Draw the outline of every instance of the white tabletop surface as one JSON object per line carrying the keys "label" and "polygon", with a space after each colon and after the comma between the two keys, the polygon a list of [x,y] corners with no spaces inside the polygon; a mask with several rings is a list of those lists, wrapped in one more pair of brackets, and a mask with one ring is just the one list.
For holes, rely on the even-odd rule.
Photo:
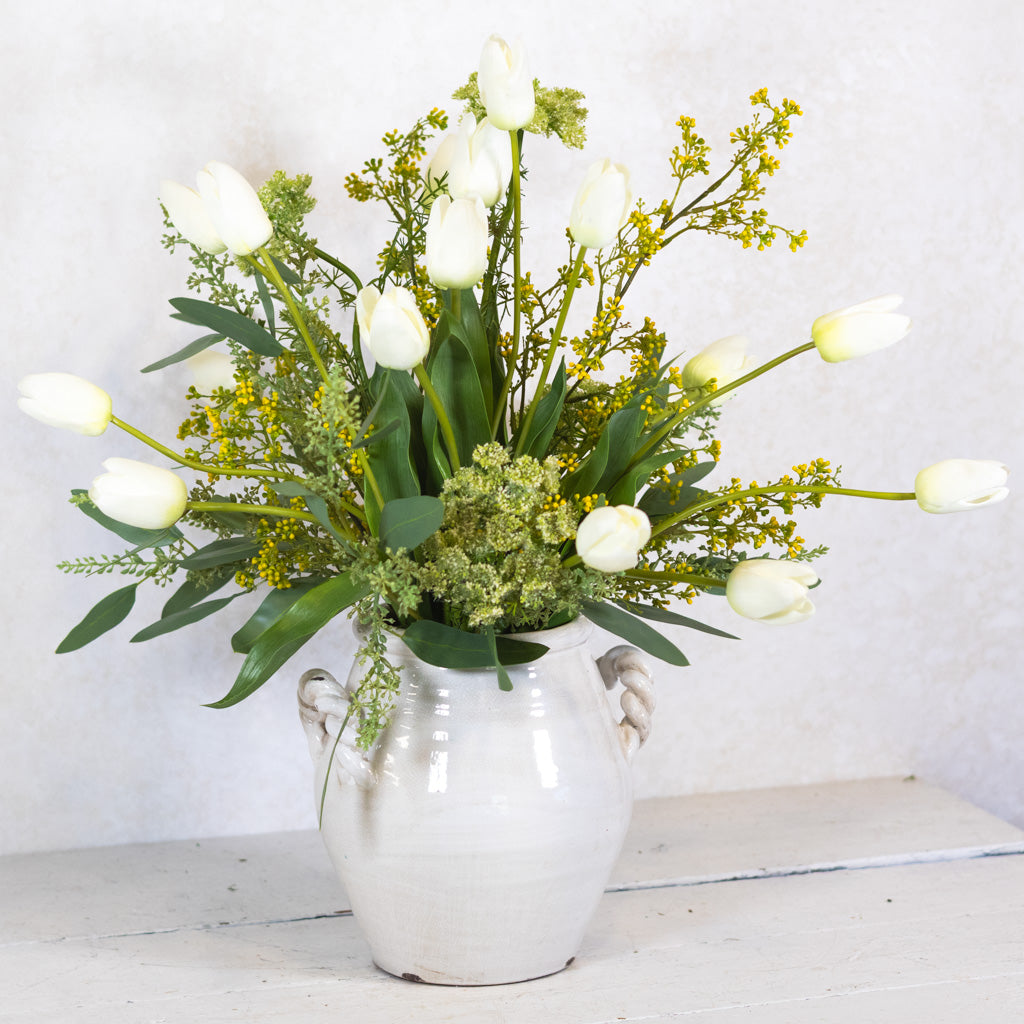
{"label": "white tabletop surface", "polygon": [[623,853],[576,962],[559,975],[517,985],[482,988],[448,988],[398,981],[375,968],[315,831],[0,857],[0,1021],[28,1024],[204,1024],[208,1022],[534,1024],[645,1022],[967,1024],[1024,1021],[1024,832],[922,781],[885,779],[646,801],[638,804]]}

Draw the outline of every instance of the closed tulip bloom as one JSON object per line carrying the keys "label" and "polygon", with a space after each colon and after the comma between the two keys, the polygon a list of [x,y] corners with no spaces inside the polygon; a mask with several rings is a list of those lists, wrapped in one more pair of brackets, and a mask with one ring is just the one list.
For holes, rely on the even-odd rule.
{"label": "closed tulip bloom", "polygon": [[616,572],[632,568],[637,564],[640,551],[651,538],[651,527],[648,517],[641,509],[626,505],[597,507],[581,521],[578,527],[575,542],[577,552],[584,563],[593,568],[606,572]]}
{"label": "closed tulip bloom", "polygon": [[[747,374],[753,362],[747,353],[749,342],[745,336],[731,335],[720,339],[710,344],[686,363],[682,371],[682,383],[684,388],[697,388],[705,386],[711,379],[715,379],[718,389]],[[711,405],[719,405],[736,393],[730,392],[724,396],[711,401]]]}
{"label": "closed tulip bloom", "polygon": [[255,190],[240,173],[224,163],[213,161],[197,174],[198,191],[214,229],[228,250],[235,255],[247,255],[264,245],[272,236],[273,228]]}
{"label": "closed tulip bloom", "polygon": [[733,610],[744,617],[770,624],[789,624],[808,618],[814,613],[814,606],[808,596],[808,588],[818,581],[818,576],[804,564],[788,561],[756,558],[739,562],[731,572],[726,583],[726,598]]}
{"label": "closed tulip bloom", "polygon": [[493,207],[505,194],[512,174],[512,159],[511,140],[508,133],[496,128],[485,117],[478,125],[473,114],[466,114],[457,131],[445,137],[431,161],[427,171],[428,181],[434,184],[444,179],[444,188],[452,198],[473,198],[479,196],[487,208]]}
{"label": "closed tulip bloom", "polygon": [[215,228],[203,199],[198,192],[176,182],[164,179],[161,183],[159,198],[174,226],[181,235],[194,245],[210,254],[218,254],[224,251],[227,247]]}
{"label": "closed tulip bloom", "polygon": [[511,48],[500,36],[492,35],[485,44],[480,59],[477,79],[481,103],[485,107],[489,121],[496,127],[505,131],[510,131],[525,127],[532,121],[535,109],[534,81],[526,64],[524,47],[517,41]]}
{"label": "closed tulip bloom", "polygon": [[412,292],[403,287],[393,287],[383,295],[374,285],[362,288],[356,299],[356,312],[361,335],[377,363],[388,368],[406,370],[411,369],[423,361],[429,350],[429,332]]}
{"label": "closed tulip bloom", "polygon": [[443,194],[433,203],[426,229],[425,259],[428,276],[438,288],[461,289],[473,287],[482,277],[487,265],[488,229],[486,209],[480,198],[451,199]]}
{"label": "closed tulip bloom", "polygon": [[219,388],[231,390],[235,389],[235,365],[231,356],[223,352],[208,349],[186,359],[186,363],[193,373],[195,387],[200,394],[211,395]]}
{"label": "closed tulip bloom", "polygon": [[915,478],[915,496],[920,507],[929,513],[942,514],[975,509],[1001,501],[1008,495],[1008,467],[997,461],[983,460],[948,459],[921,470]]}
{"label": "closed tulip bloom", "polygon": [[570,215],[570,231],[573,238],[579,245],[594,249],[599,249],[613,242],[628,219],[633,203],[628,169],[605,158],[590,165],[575,198]]}
{"label": "closed tulip bloom", "polygon": [[899,295],[887,295],[817,317],[812,325],[811,332],[814,343],[823,359],[828,362],[838,362],[868,354],[886,347],[902,339],[909,331],[911,324],[910,317],[892,312],[904,301]]}
{"label": "closed tulip bloom", "polygon": [[41,422],[90,436],[97,436],[104,432],[112,417],[112,403],[109,394],[83,378],[67,373],[42,373],[25,376],[19,383],[19,408]]}
{"label": "closed tulip bloom", "polygon": [[145,529],[159,529],[173,525],[185,511],[187,499],[187,489],[183,480],[171,471],[133,460],[121,458],[109,458],[102,463],[107,472],[94,480],[88,492],[89,497],[99,510],[111,518],[129,525]]}

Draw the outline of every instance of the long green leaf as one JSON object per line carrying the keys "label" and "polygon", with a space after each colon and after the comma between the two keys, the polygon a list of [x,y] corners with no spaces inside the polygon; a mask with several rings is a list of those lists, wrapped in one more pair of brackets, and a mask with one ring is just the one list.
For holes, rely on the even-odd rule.
{"label": "long green leaf", "polygon": [[162,617],[167,617],[182,611],[198,603],[218,590],[234,577],[236,571],[232,565],[218,567],[205,575],[205,579],[201,581],[193,579],[185,581],[166,602],[162,610]]}
{"label": "long green leaf", "polygon": [[385,547],[395,550],[402,548],[411,551],[432,535],[441,525],[444,513],[444,504],[438,497],[417,496],[392,500],[382,508],[380,520],[380,540]]}
{"label": "long green leaf", "polygon": [[316,586],[300,597],[269,627],[259,636],[249,651],[232,688],[222,699],[206,706],[214,708],[224,708],[234,705],[255,691],[268,679],[312,636],[342,611],[368,594],[371,589],[364,583],[355,583],[349,574],[342,574]]}
{"label": "long green leaf", "polygon": [[638,491],[657,470],[674,461],[684,454],[683,450],[671,449],[648,456],[636,465],[627,469],[607,494],[607,502],[611,505],[634,505]]}
{"label": "long green leaf", "polygon": [[[164,546],[180,539],[184,534],[174,525],[163,529],[147,529],[131,526],[108,517],[97,508],[90,500],[77,504],[77,508],[90,518],[122,539],[140,549]],[[83,489],[73,489],[71,493],[76,497],[88,493]]]}
{"label": "long green leaf", "polygon": [[[452,426],[460,462],[466,466],[471,462],[474,449],[480,444],[490,441],[490,422],[486,409],[486,403],[474,361],[464,342],[455,333],[440,342],[430,366],[430,377]],[[431,404],[426,402],[424,409],[424,427],[436,419]]]}
{"label": "long green leaf", "polygon": [[683,626],[711,635],[731,639],[740,639],[734,635],[672,611],[634,602],[618,601],[617,603],[628,612],[650,620]]}
{"label": "long green leaf", "polygon": [[248,537],[233,537],[215,541],[184,558],[180,564],[188,570],[209,568],[228,564],[247,559],[258,553],[261,546]]}
{"label": "long green leaf", "polygon": [[[466,632],[432,620],[421,619],[414,622],[404,631],[403,638],[407,646],[424,661],[437,666],[458,669],[474,669],[491,667],[493,663],[490,645],[485,635]],[[503,637],[496,637],[496,648],[500,663],[506,665],[522,664],[538,660],[549,649],[545,645]]]}
{"label": "long green leaf", "polygon": [[139,581],[109,594],[96,604],[86,615],[67,635],[55,649],[58,654],[66,653],[79,649],[106,632],[112,629],[125,619],[134,605]]}
{"label": "long green leaf", "polygon": [[565,362],[563,357],[549,390],[539,403],[523,448],[523,453],[539,460],[544,458],[558,423],[566,396],[566,379]]}
{"label": "long green leaf", "polygon": [[308,591],[324,582],[322,578],[308,578],[291,581],[291,586],[286,588],[272,588],[253,614],[233,635],[231,640],[232,650],[238,653],[247,654],[261,634],[268,628],[293,604]]}
{"label": "long green leaf", "polygon": [[142,373],[148,373],[185,360],[201,352],[224,339],[223,335],[215,333],[203,336],[173,354],[148,365],[141,370]]}
{"label": "long green leaf", "polygon": [[460,304],[461,318],[458,322],[449,317],[446,324],[447,332],[456,335],[462,342],[472,358],[488,418],[493,417],[494,403],[498,388],[494,379],[491,352],[481,314],[473,290],[467,288],[461,292]]}
{"label": "long green leaf", "polygon": [[690,663],[679,649],[656,630],[644,622],[614,605],[586,600],[582,604],[582,613],[591,621],[600,627],[624,639],[663,661],[676,666],[686,666]]}
{"label": "long green leaf", "polygon": [[185,609],[163,617],[137,633],[129,641],[133,643],[145,641],[176,630],[199,621],[220,610],[238,597],[243,595],[241,591],[228,597],[193,605]]}
{"label": "long green leaf", "polygon": [[275,356],[283,352],[283,348],[266,329],[238,312],[202,300],[186,297],[178,297],[170,300],[171,305],[179,312],[171,315],[178,319],[206,327],[238,343],[256,353],[265,356]]}
{"label": "long green leaf", "polygon": [[275,309],[264,276],[260,271],[256,270],[254,276],[258,295],[266,317],[267,327],[270,334],[276,339]]}
{"label": "long green leaf", "polygon": [[513,685],[510,677],[506,669],[502,664],[498,653],[495,633],[493,627],[486,629],[485,636],[487,640],[492,664],[498,679],[499,689],[506,692],[512,691]]}

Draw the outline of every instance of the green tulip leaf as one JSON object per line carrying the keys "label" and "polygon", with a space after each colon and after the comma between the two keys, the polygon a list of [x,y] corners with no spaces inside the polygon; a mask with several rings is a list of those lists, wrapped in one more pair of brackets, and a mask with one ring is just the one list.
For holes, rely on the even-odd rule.
{"label": "green tulip leaf", "polygon": [[444,515],[444,505],[440,498],[428,496],[418,496],[389,501],[382,509],[380,520],[380,541],[387,548],[413,550],[435,533],[440,526]]}
{"label": "green tulip leaf", "polygon": [[[135,546],[139,550],[171,544],[183,536],[182,532],[175,526],[159,529],[146,529],[125,524],[102,513],[91,500],[76,502],[76,507],[93,520],[125,541]],[[89,493],[84,489],[72,489],[72,496],[79,497]]]}
{"label": "green tulip leaf", "polygon": [[253,693],[317,632],[338,614],[370,593],[370,588],[366,583],[353,581],[351,574],[347,573],[332,578],[310,589],[289,606],[254,642],[230,691],[225,697],[206,706],[219,709],[232,706]]}
{"label": "green tulip leaf", "polygon": [[563,358],[549,390],[539,402],[522,452],[539,460],[544,458],[559,421],[566,396],[566,381],[565,362]]}
{"label": "green tulip leaf", "polygon": [[232,650],[237,653],[248,654],[256,640],[293,604],[308,591],[324,582],[321,578],[313,577],[291,581],[291,586],[284,588],[271,588],[255,612],[231,637]]}
{"label": "green tulip leaf", "polygon": [[265,356],[275,356],[283,352],[283,348],[266,329],[240,313],[202,300],[186,297],[178,297],[170,300],[171,305],[179,312],[171,316],[193,324],[204,326],[238,343],[256,353]]}
{"label": "green tulip leaf", "polygon": [[58,654],[67,653],[81,648],[118,625],[127,617],[134,605],[139,581],[109,594],[96,604],[86,615],[67,635],[55,649]]}
{"label": "green tulip leaf", "polygon": [[[487,406],[474,360],[465,343],[455,334],[442,339],[433,355],[429,370],[430,378],[451,424],[460,462],[465,466],[471,462],[474,449],[479,445],[490,441],[490,421],[486,410]],[[423,411],[425,434],[430,437],[431,423],[437,418],[429,401]]]}
{"label": "green tulip leaf", "polygon": [[215,333],[203,336],[173,354],[148,365],[141,370],[142,373],[148,373],[185,360],[200,352],[225,339],[222,334]]}
{"label": "green tulip leaf", "polygon": [[220,610],[238,597],[242,595],[243,591],[227,597],[193,605],[182,610],[163,617],[137,633],[129,641],[133,643],[145,641],[176,630],[199,621]]}
{"label": "green tulip leaf", "polygon": [[654,628],[615,605],[585,600],[582,606],[582,614],[595,624],[667,663],[678,666],[686,666],[690,663],[681,651]]}
{"label": "green tulip leaf", "polygon": [[183,583],[167,601],[162,610],[161,617],[166,618],[193,606],[218,590],[237,574],[233,565],[219,567],[205,574],[203,580],[190,579]]}
{"label": "green tulip leaf", "polygon": [[[469,633],[433,620],[422,619],[414,621],[404,632],[403,639],[410,650],[425,662],[436,666],[457,669],[475,669],[493,667],[494,661],[488,639],[484,634]],[[500,664],[507,665],[524,664],[538,660],[549,649],[545,645],[498,636],[495,640],[496,651]]]}
{"label": "green tulip leaf", "polygon": [[183,559],[179,564],[186,569],[204,569],[238,562],[249,558],[258,553],[261,546],[248,537],[234,537],[214,541]]}
{"label": "green tulip leaf", "polygon": [[653,606],[639,603],[623,601],[617,601],[618,606],[633,614],[649,620],[684,626],[707,634],[730,639],[740,639],[734,635],[680,614]]}

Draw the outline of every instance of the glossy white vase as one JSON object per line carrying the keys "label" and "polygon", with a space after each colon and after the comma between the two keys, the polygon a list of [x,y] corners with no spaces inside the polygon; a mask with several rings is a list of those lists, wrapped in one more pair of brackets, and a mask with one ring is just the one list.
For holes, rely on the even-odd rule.
{"label": "glossy white vase", "polygon": [[[367,755],[353,747],[347,730],[335,749],[335,738],[361,674],[356,665],[344,687],[323,669],[305,673],[299,687],[300,710],[316,768],[314,790],[318,810],[333,749],[320,830],[378,967],[405,979],[446,984],[475,985],[513,982],[550,974],[564,968],[576,954],[620,850],[633,806],[629,761],[648,733],[653,697],[649,672],[635,648],[618,646],[596,661],[586,648],[591,624],[581,619],[557,629],[522,636],[549,646],[550,652],[533,664],[509,667],[513,691],[500,691],[494,671],[445,670],[422,662],[397,637],[391,640],[387,657],[401,669],[401,690],[391,723]],[[621,679],[625,717],[617,723],[605,693]]]}

